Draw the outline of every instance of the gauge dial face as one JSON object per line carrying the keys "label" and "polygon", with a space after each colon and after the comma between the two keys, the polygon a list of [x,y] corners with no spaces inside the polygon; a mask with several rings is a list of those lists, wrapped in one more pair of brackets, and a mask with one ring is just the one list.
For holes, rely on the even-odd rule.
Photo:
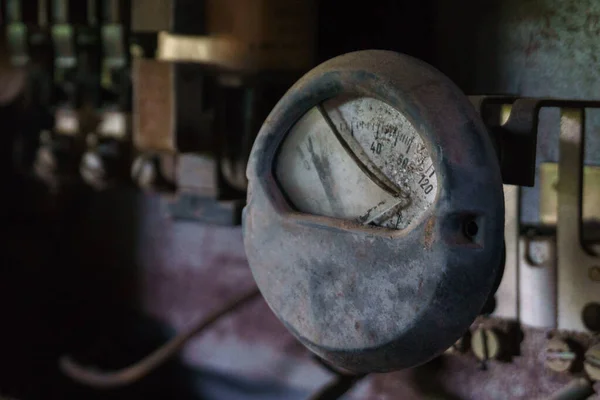
{"label": "gauge dial face", "polygon": [[290,131],[280,149],[275,170],[277,179],[289,201],[301,212],[357,221],[361,223],[396,229],[404,229],[419,218],[435,201],[438,183],[435,168],[424,143],[416,129],[404,115],[387,104],[374,98],[340,96],[312,109],[301,118]]}

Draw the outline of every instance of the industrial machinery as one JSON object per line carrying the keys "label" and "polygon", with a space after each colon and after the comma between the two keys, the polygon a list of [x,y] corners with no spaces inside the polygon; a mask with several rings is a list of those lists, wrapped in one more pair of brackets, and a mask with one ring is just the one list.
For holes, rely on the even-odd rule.
{"label": "industrial machinery", "polygon": [[[600,326],[600,292],[597,288],[597,266],[593,256],[581,247],[581,171],[582,109],[599,106],[594,102],[482,97],[471,98],[476,109],[454,85],[434,68],[409,57],[382,51],[364,51],[341,56],[318,67],[293,86],[272,112],[257,138],[249,164],[249,196],[244,223],[246,251],[255,279],[270,307],[291,332],[310,349],[336,366],[358,372],[388,371],[418,365],[445,351],[469,331],[478,314],[495,314],[529,326],[559,329],[563,344],[569,332],[595,334]],[[527,239],[528,265],[522,265],[517,279],[513,254],[518,233],[507,230],[504,246],[504,201],[506,197],[511,228],[515,222],[513,188],[507,188],[504,198],[501,184],[532,185],[535,177],[537,121],[541,107],[561,107],[561,146],[559,215],[563,222],[557,236],[572,238],[559,255],[566,265],[580,259],[582,267],[528,271],[542,263],[537,257],[547,258],[548,239]],[[519,330],[497,334],[492,326],[477,329],[473,337],[473,353],[483,361],[518,355]],[[575,352],[555,349],[552,341],[548,363],[555,368],[571,368]],[[498,335],[512,335],[512,344],[500,343]],[[494,299],[506,264],[507,268],[498,298]],[[592,355],[586,362],[590,371],[597,362]],[[502,105],[509,114],[502,119]]]}
{"label": "industrial machinery", "polygon": [[3,237],[0,315],[10,323],[0,339],[0,394],[26,399],[49,398],[366,399],[594,399],[600,391],[600,82],[598,52],[600,9],[594,0],[561,3],[554,0],[474,2],[378,0],[371,3],[310,0],[0,0],[0,120],[2,124],[0,168],[7,195],[0,199]]}
{"label": "industrial machinery", "polygon": [[438,72],[414,59],[384,52],[360,52],[338,58],[319,67],[292,88],[271,114],[257,139],[248,170],[250,189],[244,224],[246,251],[255,278],[271,308],[303,343],[336,365],[359,372],[386,371],[419,365],[451,346],[468,328],[487,301],[500,278],[503,253],[503,201],[500,169],[491,138],[466,97]]}

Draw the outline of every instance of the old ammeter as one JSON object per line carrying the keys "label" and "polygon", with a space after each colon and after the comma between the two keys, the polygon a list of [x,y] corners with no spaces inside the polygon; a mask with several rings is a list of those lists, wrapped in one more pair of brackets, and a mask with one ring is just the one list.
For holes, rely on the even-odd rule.
{"label": "old ammeter", "polygon": [[498,159],[487,131],[472,105],[454,84],[431,66],[408,56],[382,51],[362,51],[335,58],[310,71],[286,93],[266,120],[255,143],[248,165],[249,194],[244,216],[244,239],[249,262],[260,290],[275,314],[302,343],[329,362],[356,372],[386,371],[413,366],[427,361],[453,344],[469,327],[489,297],[502,269],[504,217],[502,183]]}

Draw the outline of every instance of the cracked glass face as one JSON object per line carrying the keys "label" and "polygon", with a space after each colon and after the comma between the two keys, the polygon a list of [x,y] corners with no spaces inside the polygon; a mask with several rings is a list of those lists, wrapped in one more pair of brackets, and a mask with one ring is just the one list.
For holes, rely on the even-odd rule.
{"label": "cracked glass face", "polygon": [[305,213],[356,221],[366,225],[374,225],[394,229],[404,229],[419,218],[435,201],[438,183],[436,172],[428,151],[416,129],[403,114],[382,101],[367,97],[339,96],[311,109],[293,126],[282,144],[278,154],[275,169],[275,176],[287,198],[297,210]]}

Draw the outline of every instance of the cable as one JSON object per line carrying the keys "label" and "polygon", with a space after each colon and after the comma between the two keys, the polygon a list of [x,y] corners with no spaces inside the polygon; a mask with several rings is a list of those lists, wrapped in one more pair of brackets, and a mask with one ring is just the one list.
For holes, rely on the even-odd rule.
{"label": "cable", "polygon": [[338,375],[338,377],[310,397],[310,400],[336,400],[340,398],[350,390],[360,380],[365,376],[363,375]]}
{"label": "cable", "polygon": [[60,357],[59,366],[62,372],[73,380],[81,384],[101,389],[111,389],[131,384],[146,376],[155,369],[177,353],[191,338],[201,333],[223,316],[253,299],[261,293],[255,288],[249,292],[229,302],[223,307],[213,312],[203,319],[186,330],[180,333],[144,358],[132,365],[116,371],[98,371],[79,364],[69,356]]}
{"label": "cable", "polygon": [[356,374],[343,370],[339,370],[318,356],[312,358],[322,367],[331,373],[336,375],[336,379],[332,381],[312,395],[311,395],[310,400],[337,400],[345,394],[351,389],[352,389],[357,382],[366,376],[366,374]]}

